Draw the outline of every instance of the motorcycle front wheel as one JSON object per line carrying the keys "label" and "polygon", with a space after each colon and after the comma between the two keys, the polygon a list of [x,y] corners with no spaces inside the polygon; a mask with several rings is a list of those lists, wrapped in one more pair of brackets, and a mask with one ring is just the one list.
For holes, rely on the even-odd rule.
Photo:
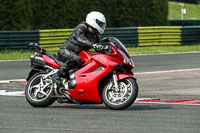
{"label": "motorcycle front wheel", "polygon": [[28,103],[35,107],[46,107],[51,105],[56,99],[52,97],[54,95],[53,84],[52,78],[50,76],[46,78],[45,79],[46,72],[41,72],[37,73],[33,76],[31,78],[28,82],[25,88],[25,96]]}
{"label": "motorcycle front wheel", "polygon": [[102,94],[103,101],[106,106],[111,109],[116,110],[120,110],[125,109],[132,105],[136,99],[138,94],[138,85],[135,79],[131,78],[126,78],[119,81],[118,82],[119,89],[118,90],[116,89],[114,84],[113,81],[109,82],[104,88]]}

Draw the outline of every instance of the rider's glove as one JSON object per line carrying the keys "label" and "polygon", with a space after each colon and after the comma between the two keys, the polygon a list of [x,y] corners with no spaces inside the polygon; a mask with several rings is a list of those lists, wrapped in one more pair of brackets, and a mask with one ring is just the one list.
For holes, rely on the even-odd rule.
{"label": "rider's glove", "polygon": [[92,45],[95,50],[100,51],[103,49],[103,46],[98,44],[94,44]]}

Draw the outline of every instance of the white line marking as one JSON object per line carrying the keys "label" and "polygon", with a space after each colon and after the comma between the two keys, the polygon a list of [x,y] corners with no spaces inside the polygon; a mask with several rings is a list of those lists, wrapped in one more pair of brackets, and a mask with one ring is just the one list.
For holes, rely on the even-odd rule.
{"label": "white line marking", "polygon": [[159,98],[136,98],[136,101],[147,100],[155,100]]}
{"label": "white line marking", "polygon": [[11,82],[6,80],[2,80],[1,79],[0,84],[3,83],[9,83]]}
{"label": "white line marking", "polygon": [[13,62],[26,61],[30,61],[27,59],[24,59],[20,60],[0,60],[0,64],[2,62]]}
{"label": "white line marking", "polygon": [[26,79],[13,79],[11,80],[0,80],[0,83],[4,83],[17,82],[26,82]]}
{"label": "white line marking", "polygon": [[174,103],[160,102],[152,102],[140,101],[136,101],[136,103],[142,103],[149,104],[147,103],[154,104],[162,104],[167,105],[165,104],[174,105],[196,105],[200,106],[200,104],[196,104],[182,103]]}
{"label": "white line marking", "polygon": [[179,69],[175,70],[161,71],[155,71],[149,72],[145,72],[133,73],[136,75],[149,74],[154,74],[167,73],[179,72],[192,71],[199,71],[200,69],[200,68],[194,68],[192,69]]}
{"label": "white line marking", "polygon": [[0,95],[5,96],[24,96],[25,92],[26,91],[18,91],[8,92],[5,90],[0,90]]}

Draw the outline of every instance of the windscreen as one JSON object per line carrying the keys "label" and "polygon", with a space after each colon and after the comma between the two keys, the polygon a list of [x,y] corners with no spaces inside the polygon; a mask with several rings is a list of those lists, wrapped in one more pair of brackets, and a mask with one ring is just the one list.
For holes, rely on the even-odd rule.
{"label": "windscreen", "polygon": [[131,58],[126,48],[121,42],[121,40],[120,42],[117,38],[111,37],[109,37],[108,40],[109,42],[113,42],[114,43],[116,47],[118,47],[125,53],[128,58]]}

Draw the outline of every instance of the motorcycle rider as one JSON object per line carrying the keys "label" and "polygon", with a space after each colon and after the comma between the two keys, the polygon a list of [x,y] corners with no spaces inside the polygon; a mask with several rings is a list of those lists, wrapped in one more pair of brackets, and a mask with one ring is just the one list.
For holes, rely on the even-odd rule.
{"label": "motorcycle rider", "polygon": [[55,75],[53,75],[53,79],[57,84],[62,86],[62,83],[60,79],[62,76],[66,76],[66,72],[73,68],[76,68],[81,65],[82,61],[81,57],[78,55],[80,51],[85,50],[83,51],[87,51],[91,48],[97,49],[102,49],[102,47],[103,46],[95,44],[100,42],[100,34],[103,34],[106,26],[106,20],[103,14],[99,12],[95,11],[93,11],[89,13],[86,18],[86,22],[84,22],[78,25],[71,34],[68,38],[67,40],[62,46],[58,52],[58,56],[61,61],[64,62],[65,62],[63,67],[62,65],[61,67]]}

